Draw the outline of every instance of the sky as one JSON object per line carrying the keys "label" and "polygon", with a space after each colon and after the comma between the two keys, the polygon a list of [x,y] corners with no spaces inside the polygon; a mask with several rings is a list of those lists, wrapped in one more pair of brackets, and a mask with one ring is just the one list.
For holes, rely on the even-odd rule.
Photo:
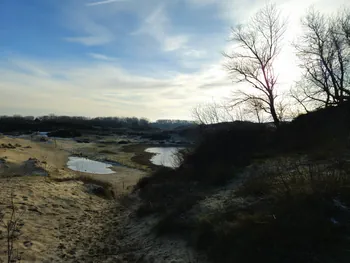
{"label": "sky", "polygon": [[[0,115],[11,115],[16,114],[37,116],[53,113],[59,115],[147,117],[152,120],[161,119],[191,119],[191,109],[197,105],[211,101],[219,101],[229,98],[235,87],[224,68],[222,52],[230,49],[231,45],[228,41],[231,27],[243,23],[260,8],[265,5],[267,1],[257,0],[0,0]],[[300,33],[300,18],[311,5],[323,12],[331,12],[350,5],[347,0],[279,0],[274,1],[289,21],[283,49],[277,65],[281,88],[287,89],[299,76],[296,59],[290,44]]]}

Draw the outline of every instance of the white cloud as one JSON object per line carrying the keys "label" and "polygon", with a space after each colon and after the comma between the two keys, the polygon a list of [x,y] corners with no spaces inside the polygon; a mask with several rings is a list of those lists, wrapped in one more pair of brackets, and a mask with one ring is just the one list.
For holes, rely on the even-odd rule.
{"label": "white cloud", "polygon": [[164,50],[167,51],[174,51],[183,48],[185,44],[186,44],[188,40],[186,36],[181,36],[182,35],[178,36],[171,36],[165,37],[164,41],[163,39]]}
{"label": "white cloud", "polygon": [[200,89],[204,85],[213,85],[217,82],[221,83],[227,78],[219,72],[219,68],[214,65],[194,74],[181,74],[175,72],[166,78],[154,78],[131,73],[117,66],[97,61],[88,65],[82,63],[73,65],[69,62],[49,62],[26,60],[21,61],[17,58],[18,63],[23,65],[30,64],[38,68],[43,68],[47,74],[39,75],[34,72],[19,72],[9,64],[0,68],[0,89],[2,93],[0,104],[5,109],[17,105],[22,111],[16,113],[33,115],[50,113],[95,116],[103,115],[136,116],[143,116],[153,119],[162,117],[189,118],[190,112],[193,106],[199,103],[207,101],[210,97],[220,98],[227,95],[230,87],[220,87],[216,89]]}
{"label": "white cloud", "polygon": [[42,68],[34,63],[30,61],[26,61],[14,58],[9,58],[8,61],[12,66],[14,66],[22,71],[29,73],[29,74],[41,77],[46,77],[50,76],[49,73],[44,70],[44,68]]}
{"label": "white cloud", "polygon": [[88,53],[89,56],[93,58],[98,60],[111,61],[116,61],[117,59],[113,57],[107,56],[102,54],[96,53]]}
{"label": "white cloud", "polygon": [[[73,61],[68,58],[47,62],[22,58],[12,59],[10,65],[0,65],[0,104],[3,108],[12,109],[14,105],[24,113],[35,114],[42,114],[54,112],[60,114],[76,114],[93,116],[104,115],[146,116],[154,119],[164,117],[187,118],[193,106],[211,99],[219,100],[228,96],[234,87],[222,66],[223,62],[221,57],[213,54],[218,53],[225,48],[223,42],[213,41],[210,36],[194,35],[182,34],[171,21],[167,13],[173,11],[165,5],[173,1],[154,0],[142,1],[135,0],[123,1],[102,0],[94,2],[78,1],[73,2],[66,20],[67,25],[73,32],[71,37],[65,37],[66,41],[78,43],[88,46],[107,46],[106,52],[101,48],[84,51],[83,56],[89,56],[94,59],[82,62]],[[120,60],[111,56],[116,49],[113,41],[118,41],[115,18],[120,10],[126,10],[144,22],[134,34],[140,37],[148,36],[158,42],[166,58],[172,60],[172,72],[155,64],[152,68],[154,77],[130,72],[112,62]],[[276,64],[281,84],[287,88],[298,76],[298,70],[290,43],[298,35],[300,17],[311,4],[323,11],[335,10],[348,2],[341,0],[333,0],[331,7],[327,0],[276,0],[278,4],[290,18],[289,30],[287,32],[285,49]],[[227,28],[245,20],[266,2],[257,0],[186,0],[198,7],[198,15],[202,15],[199,10],[206,5],[217,5],[220,17],[226,22]],[[179,73],[174,65],[178,64],[194,71],[191,73]],[[225,40],[228,36],[217,34],[212,37]],[[99,6],[99,8],[89,8],[85,6]],[[144,39],[140,39],[141,46]],[[129,65],[135,61],[128,61]]]}
{"label": "white cloud", "polygon": [[71,37],[70,35],[62,38],[69,42],[79,43],[86,46],[98,46],[105,45],[112,42],[115,39],[116,35],[110,26],[110,25],[100,20],[95,18],[94,14],[96,9],[84,8],[74,3],[78,2],[71,2],[71,5],[66,7],[65,20],[62,22],[73,32]]}
{"label": "white cloud", "polygon": [[82,44],[88,46],[96,46],[105,44],[110,42],[111,40],[111,38],[104,36],[89,36],[85,37],[68,37],[63,39],[69,42],[74,42]]}
{"label": "white cloud", "polygon": [[204,50],[189,49],[183,52],[183,56],[187,57],[202,58],[206,56],[207,54],[208,53]]}
{"label": "white cloud", "polygon": [[152,37],[161,44],[163,51],[175,51],[181,49],[185,47],[188,41],[188,35],[173,35],[168,32],[171,28],[170,22],[165,11],[164,4],[161,4],[151,12],[146,18],[141,26],[137,31],[132,34],[136,35],[140,35],[144,34],[148,35]]}
{"label": "white cloud", "polygon": [[127,0],[103,0],[105,1],[92,2],[85,5],[90,6],[94,6],[108,4],[116,2],[122,2]]}
{"label": "white cloud", "polygon": [[215,0],[186,0],[190,3],[198,6],[203,6],[211,4],[215,4],[219,1]]}

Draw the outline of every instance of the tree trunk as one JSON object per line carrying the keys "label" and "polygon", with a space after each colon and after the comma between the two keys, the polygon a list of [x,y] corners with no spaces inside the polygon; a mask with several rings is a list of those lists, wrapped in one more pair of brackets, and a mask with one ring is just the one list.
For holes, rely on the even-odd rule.
{"label": "tree trunk", "polygon": [[279,126],[280,122],[280,121],[277,115],[274,103],[274,101],[270,102],[270,108],[271,114],[273,118],[274,123],[276,126],[277,127]]}

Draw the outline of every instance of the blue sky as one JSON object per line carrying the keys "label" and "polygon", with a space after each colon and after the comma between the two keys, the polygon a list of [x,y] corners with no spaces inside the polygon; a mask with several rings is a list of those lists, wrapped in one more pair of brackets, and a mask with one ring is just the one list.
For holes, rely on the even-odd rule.
{"label": "blue sky", "polygon": [[[189,119],[191,109],[197,104],[212,100],[220,100],[229,96],[233,86],[222,66],[223,59],[221,53],[228,48],[228,39],[230,27],[245,20],[266,2],[258,0],[68,0],[0,0],[0,92],[0,114],[40,115],[49,113],[94,116],[143,116],[151,119],[166,118],[180,118]],[[278,0],[277,4],[290,16],[292,29],[289,31],[290,39],[297,30],[295,26],[305,8],[313,3],[320,9],[329,10],[327,0]],[[288,83],[292,81],[291,66],[284,63],[281,67],[281,71],[288,72]],[[346,1],[334,0],[332,8],[344,5]],[[285,58],[290,58],[292,54],[285,51]]]}

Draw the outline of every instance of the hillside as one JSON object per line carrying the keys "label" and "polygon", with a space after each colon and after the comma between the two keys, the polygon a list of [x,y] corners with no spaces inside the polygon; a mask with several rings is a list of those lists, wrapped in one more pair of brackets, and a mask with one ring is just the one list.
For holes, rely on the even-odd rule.
{"label": "hillside", "polygon": [[141,219],[156,216],[159,220],[152,226],[156,234],[163,236],[175,236],[186,241],[188,245],[204,255],[212,262],[348,262],[350,258],[349,250],[350,218],[350,103],[346,102],[337,107],[323,109],[300,116],[291,122],[283,124],[277,129],[268,125],[248,123],[221,124],[202,128],[202,138],[194,149],[186,154],[183,164],[176,170],[162,169],[141,180],[135,188],[142,203],[136,212]]}

